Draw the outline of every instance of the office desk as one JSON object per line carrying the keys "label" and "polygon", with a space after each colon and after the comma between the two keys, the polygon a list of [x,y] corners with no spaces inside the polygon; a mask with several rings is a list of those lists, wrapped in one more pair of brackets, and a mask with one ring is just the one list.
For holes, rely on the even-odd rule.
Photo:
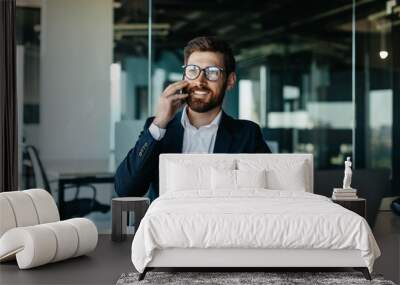
{"label": "office desk", "polygon": [[82,173],[60,173],[58,180],[58,203],[60,215],[60,219],[64,219],[64,207],[65,205],[64,196],[65,187],[68,185],[81,186],[87,184],[114,184],[114,172],[84,172]]}

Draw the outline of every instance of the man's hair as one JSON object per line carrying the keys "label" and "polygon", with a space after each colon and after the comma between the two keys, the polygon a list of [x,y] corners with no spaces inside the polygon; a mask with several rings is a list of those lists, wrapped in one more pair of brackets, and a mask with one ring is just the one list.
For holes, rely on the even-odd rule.
{"label": "man's hair", "polygon": [[200,37],[197,37],[189,41],[184,50],[184,61],[186,65],[189,56],[194,52],[217,52],[222,53],[224,59],[224,63],[226,74],[227,75],[235,71],[236,67],[235,58],[234,60],[233,52],[231,48],[227,42],[223,40],[213,36],[204,36]]}

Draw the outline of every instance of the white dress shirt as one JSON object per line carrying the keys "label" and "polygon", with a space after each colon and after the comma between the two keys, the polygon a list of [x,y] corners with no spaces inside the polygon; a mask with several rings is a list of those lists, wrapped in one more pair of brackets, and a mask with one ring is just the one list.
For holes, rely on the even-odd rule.
{"label": "white dress shirt", "polygon": [[[190,122],[187,116],[187,110],[186,105],[183,110],[181,119],[181,123],[184,129],[183,143],[182,148],[182,153],[213,153],[215,143],[218,129],[222,114],[222,109],[210,124],[203,126],[199,128],[194,127]],[[149,130],[154,139],[161,140],[165,134],[166,129],[162,129],[153,123],[149,126]]]}

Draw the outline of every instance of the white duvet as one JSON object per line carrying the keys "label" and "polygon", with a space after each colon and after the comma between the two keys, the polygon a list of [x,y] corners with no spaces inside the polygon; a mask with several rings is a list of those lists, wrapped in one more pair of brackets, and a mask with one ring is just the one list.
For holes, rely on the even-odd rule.
{"label": "white duvet", "polygon": [[359,249],[367,267],[372,272],[374,260],[380,256],[380,251],[365,219],[354,213],[332,202],[326,197],[305,192],[268,190],[264,189],[249,189],[240,191],[211,193],[194,191],[187,191],[166,193],[154,201],[141,222],[132,244],[132,261],[136,269],[141,273],[152,258],[155,249],[175,248],[271,248],[278,249],[282,248],[301,249]]}

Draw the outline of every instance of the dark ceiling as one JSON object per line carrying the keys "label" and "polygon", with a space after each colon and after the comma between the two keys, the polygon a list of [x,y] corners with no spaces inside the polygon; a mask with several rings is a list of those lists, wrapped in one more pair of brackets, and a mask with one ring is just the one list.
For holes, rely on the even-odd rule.
{"label": "dark ceiling", "polygon": [[[182,49],[189,39],[201,35],[217,35],[227,40],[233,47],[236,54],[267,51],[269,46],[271,51],[276,45],[289,47],[294,49],[317,44],[328,52],[351,50],[351,44],[352,0],[332,0],[328,1],[314,0],[301,1],[287,0],[275,0],[263,1],[249,0],[245,1],[211,0],[153,0],[153,23],[170,25],[158,34],[156,28],[153,33],[155,49],[170,50]],[[115,25],[128,24],[147,23],[148,5],[147,0],[121,1],[114,1],[121,6],[115,9]],[[147,34],[142,30],[142,35],[126,33],[116,38],[116,50],[122,53],[132,53],[142,44],[144,51],[147,47]],[[368,0],[358,0],[356,6],[357,19],[362,19],[371,14],[385,10],[386,1]]]}
{"label": "dark ceiling", "polygon": [[[161,50],[170,50],[174,52],[181,52],[186,43],[195,36],[206,35],[217,35],[227,40],[232,46],[237,56],[245,58],[254,57],[264,54],[279,53],[285,50],[294,52],[311,50],[333,55],[337,57],[347,57],[351,50],[352,13],[353,9],[352,0],[309,0],[305,1],[285,0],[270,0],[266,1],[248,0],[244,1],[230,0],[153,0],[153,38],[152,43],[155,54]],[[114,42],[115,54],[122,56],[126,55],[147,56],[148,38],[148,0],[114,0]],[[17,12],[17,38],[19,43],[38,45],[39,41],[40,9],[18,7]],[[376,14],[382,14],[385,19],[386,0],[356,0],[357,33],[374,32],[366,18]]]}

